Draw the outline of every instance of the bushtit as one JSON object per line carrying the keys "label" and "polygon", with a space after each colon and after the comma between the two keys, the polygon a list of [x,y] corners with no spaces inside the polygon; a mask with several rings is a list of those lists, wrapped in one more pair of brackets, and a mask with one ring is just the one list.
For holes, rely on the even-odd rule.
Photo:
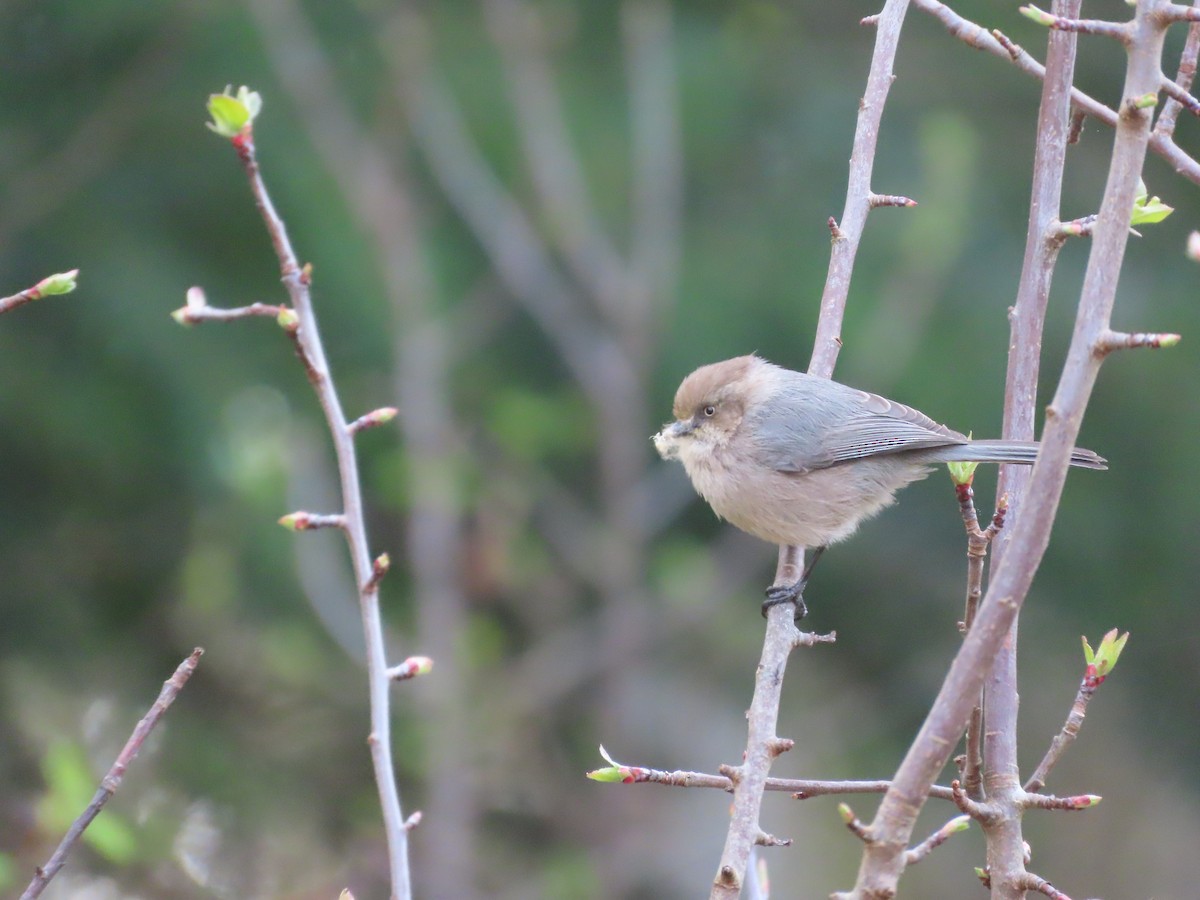
{"label": "bushtit", "polygon": [[[652,438],[663,459],[680,459],[694,487],[720,517],[764,541],[814,548],[807,568],[797,584],[769,588],[764,608],[783,602],[795,602],[798,618],[805,614],[801,593],[814,562],[826,546],[849,537],[862,522],[893,502],[895,491],[929,473],[931,463],[958,461],[1033,464],[1039,447],[1036,442],[976,440],[938,424],[915,409],[832,381],[785,369],[751,354],[704,366],[685,377],[674,398],[675,420]],[[1093,469],[1106,469],[1106,461],[1090,450],[1074,449],[1070,464]]]}

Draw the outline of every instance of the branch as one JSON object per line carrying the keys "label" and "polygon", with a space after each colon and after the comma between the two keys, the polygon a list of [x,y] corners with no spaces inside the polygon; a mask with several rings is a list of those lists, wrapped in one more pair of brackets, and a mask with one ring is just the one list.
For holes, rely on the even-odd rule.
{"label": "branch", "polygon": [[174,673],[164,684],[158,697],[135,727],[123,748],[105,776],[87,809],[75,820],[46,864],[38,868],[34,877],[21,896],[20,900],[31,900],[41,895],[50,881],[65,864],[67,857],[90,824],[120,787],[128,767],[137,756],[146,738],[166,712],[195,670],[204,651],[197,647],[177,668]]}
{"label": "branch", "polygon": [[[687,788],[708,788],[731,792],[735,785],[735,778],[729,774],[717,774],[680,770],[671,771],[619,764],[604,754],[612,766],[587,773],[591,779],[604,782],[617,781],[627,784],[651,784]],[[766,791],[791,793],[796,800],[804,800],[819,796],[883,793],[890,787],[888,780],[821,780],[778,778],[770,777],[764,782]],[[951,786],[933,785],[929,794],[930,798],[952,801],[956,798]],[[791,742],[783,741],[775,746],[781,752],[791,749]]]}
{"label": "branch", "polygon": [[[1158,117],[1155,126],[1154,135],[1168,137],[1173,135],[1179,112],[1183,107],[1194,114],[1200,113],[1196,107],[1190,105],[1188,101],[1194,101],[1190,94],[1200,56],[1200,23],[1193,23],[1189,28],[1185,45],[1182,51],[1175,81],[1164,84],[1164,88],[1173,83],[1184,94],[1182,98],[1168,90],[1169,97]],[[1195,0],[1193,6],[1200,6],[1200,0]]]}
{"label": "branch", "polygon": [[871,203],[871,180],[883,110],[894,78],[893,67],[900,31],[910,0],[888,0],[876,23],[876,40],[865,92],[860,104],[852,150],[845,205],[840,221],[829,220],[834,235],[830,263],[822,296],[813,353],[808,369],[809,374],[830,377],[841,345],[840,332],[854,263]]}
{"label": "branch", "polygon": [[7,313],[25,304],[48,296],[69,293],[76,288],[78,269],[74,269],[67,272],[54,274],[43,279],[33,286],[8,297],[0,298],[0,315]]}
{"label": "branch", "polygon": [[970,816],[962,815],[951,819],[933,833],[921,843],[906,851],[906,865],[915,865],[927,857],[931,851],[944,843],[953,834],[966,830],[969,826]]}
{"label": "branch", "polygon": [[1056,889],[1050,882],[1032,873],[1027,873],[1020,880],[1016,887],[1028,891],[1035,891],[1055,900],[1072,900],[1069,896]]}
{"label": "branch", "polygon": [[1119,637],[1116,628],[1107,633],[1095,652],[1084,639],[1086,666],[1075,700],[1059,733],[1054,738],[1041,762],[1024,787],[1025,792],[1037,792],[1044,786],[1049,773],[1077,736],[1086,714],[1087,707],[1099,686],[1111,671],[1120,655],[1128,638],[1128,633]]}
{"label": "branch", "polygon": [[1071,14],[1067,15],[1059,15],[1046,12],[1033,5],[1028,5],[1018,8],[1022,14],[1041,25],[1059,31],[1109,37],[1128,47],[1132,39],[1132,26],[1130,22],[1119,23],[1102,20],[1080,19]]}
{"label": "branch", "polygon": [[1095,352],[1102,357],[1115,350],[1141,348],[1156,349],[1173,347],[1180,342],[1181,335],[1172,333],[1125,333],[1107,329],[1096,339]]}
{"label": "branch", "polygon": [[[830,378],[841,343],[840,333],[855,259],[872,199],[871,179],[882,114],[893,79],[893,62],[909,0],[889,0],[875,21],[876,39],[866,89],[859,108],[848,177],[846,200],[840,224],[830,218],[830,228],[833,238],[830,263],[822,296],[813,353],[808,368],[809,374]],[[775,734],[786,659],[797,640],[790,604],[770,609],[748,722],[747,747],[735,788],[731,822],[710,899],[736,898],[741,891],[755,835],[761,830],[758,821],[767,774],[774,757],[770,750]],[[773,584],[781,585],[797,583],[803,569],[803,548],[781,545]]]}
{"label": "branch", "polygon": [[[244,125],[230,137],[279,260],[281,279],[291,299],[291,309],[279,317],[280,324],[293,341],[323,411],[332,440],[339,471],[343,510],[337,523],[345,533],[354,571],[365,637],[370,707],[371,729],[368,739],[387,838],[389,868],[393,898],[411,897],[406,821],[402,812],[391,747],[388,667],[378,595],[379,581],[369,549],[353,431],[345,415],[328,366],[311,297],[309,267],[300,265],[282,220],[275,209],[263,181],[256,157],[252,121],[261,101],[254,95],[254,107]],[[227,135],[210,99],[218,133]]]}
{"label": "branch", "polygon": [[712,899],[736,900],[741,893],[751,852],[761,829],[758,824],[762,798],[771,764],[784,748],[776,734],[782,687],[790,651],[803,638],[793,622],[793,610],[790,604],[780,604],[769,608],[763,649],[756,674],[754,694],[747,715],[748,725],[747,746],[743,765],[726,770],[733,784],[734,797],[725,845],[710,895]]}
{"label": "branch", "polygon": [[[883,799],[874,821],[875,842],[867,848],[854,892],[843,897],[867,898],[893,896],[904,865],[903,849],[929,786],[946,761],[963,728],[994,657],[1007,638],[1047,546],[1073,448],[1101,361],[1095,352],[1097,340],[1108,329],[1128,233],[1129,216],[1150,137],[1150,113],[1132,105],[1123,111],[1117,130],[1109,176],[1094,233],[1072,341],[1053,402],[1048,409],[1040,454],[1031,476],[1026,497],[1032,498],[1009,535],[1006,553],[999,563],[975,623],[956,656],[931,711],[895,776],[893,789]],[[1160,79],[1160,62],[1164,31],[1154,15],[1159,3],[1151,0],[1138,6],[1123,97],[1138,97],[1154,90]]]}
{"label": "branch", "polygon": [[[911,0],[915,7],[932,15],[942,23],[950,34],[971,46],[985,51],[1016,66],[1022,71],[1038,79],[1045,79],[1045,67],[999,31],[989,32],[977,24],[960,16],[938,0]],[[1196,184],[1200,184],[1200,163],[1179,148],[1168,133],[1156,133],[1150,139],[1149,148],[1170,163],[1177,173]],[[1117,127],[1118,113],[1076,88],[1072,88],[1070,96],[1073,108],[1110,127]],[[1162,88],[1161,73],[1156,85]]]}
{"label": "branch", "polygon": [[[959,464],[965,467],[957,470],[952,466],[950,471],[956,482],[955,487],[968,540],[968,567],[964,617],[959,627],[964,635],[969,631],[974,620],[982,593],[983,568],[989,545],[1003,526],[1008,506],[1008,495],[1001,495],[991,522],[986,529],[980,529],[973,497],[973,489],[970,481],[974,470],[974,464]],[[963,783],[968,796],[977,800],[982,798],[982,754],[981,750],[983,711],[982,697],[972,710],[967,729],[966,749],[960,768]]]}
{"label": "branch", "polygon": [[[1010,323],[1010,341],[1002,437],[1017,440],[1033,440],[1036,430],[1037,395],[1043,332],[1053,277],[1062,241],[1058,234],[1066,154],[1072,129],[1071,96],[1077,41],[1075,35],[1063,29],[1049,33],[1035,140],[1035,153],[1024,259]],[[987,803],[993,818],[982,821],[988,849],[989,873],[993,884],[1005,890],[1025,874],[1025,843],[1021,818],[1023,794],[1019,782],[1018,737],[1019,700],[1017,671],[1018,621],[1015,612],[1006,638],[997,645],[985,689],[982,757],[986,765]],[[1013,503],[1018,523],[1027,496],[1030,467],[1002,466],[997,485],[997,502]],[[1079,15],[1081,0],[1055,0],[1053,9],[1066,18]],[[1013,535],[1011,531],[1000,534],[992,565],[1001,567]]]}

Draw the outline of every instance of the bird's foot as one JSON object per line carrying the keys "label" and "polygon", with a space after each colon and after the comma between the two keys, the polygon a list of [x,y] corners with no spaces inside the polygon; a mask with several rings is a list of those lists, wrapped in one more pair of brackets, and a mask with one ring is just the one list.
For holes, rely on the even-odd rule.
{"label": "bird's foot", "polygon": [[766,590],[766,598],[762,604],[762,615],[766,618],[769,608],[785,603],[791,603],[795,606],[794,620],[798,622],[807,615],[807,609],[802,596],[806,581],[803,579],[790,585],[774,585]]}

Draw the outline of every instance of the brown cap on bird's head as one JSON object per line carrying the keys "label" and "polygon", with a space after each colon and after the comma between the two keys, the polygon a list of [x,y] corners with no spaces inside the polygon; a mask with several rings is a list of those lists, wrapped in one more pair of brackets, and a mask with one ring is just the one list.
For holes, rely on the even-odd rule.
{"label": "brown cap on bird's head", "polygon": [[703,366],[695,370],[685,378],[678,389],[674,400],[673,413],[678,420],[685,420],[694,415],[697,407],[704,403],[723,400],[732,385],[743,380],[755,368],[772,365],[754,355],[747,355]]}

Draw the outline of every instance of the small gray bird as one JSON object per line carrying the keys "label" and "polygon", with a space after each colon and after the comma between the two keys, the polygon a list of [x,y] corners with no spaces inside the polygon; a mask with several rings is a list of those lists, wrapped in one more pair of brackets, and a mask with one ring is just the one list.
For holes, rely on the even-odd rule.
{"label": "small gray bird", "polygon": [[[704,366],[685,377],[676,394],[673,411],[676,419],[652,438],[663,459],[680,459],[694,487],[718,515],[744,531],[769,542],[813,548],[808,565],[797,584],[769,588],[763,610],[781,602],[795,603],[798,619],[806,613],[801,594],[812,567],[826,546],[849,537],[862,522],[893,502],[895,491],[927,475],[932,463],[958,461],[1033,464],[1040,444],[1033,442],[973,439],[939,424],[913,408],[828,380],[785,369],[751,354]],[[1107,469],[1105,460],[1090,450],[1074,449],[1070,464],[1092,469]]]}

